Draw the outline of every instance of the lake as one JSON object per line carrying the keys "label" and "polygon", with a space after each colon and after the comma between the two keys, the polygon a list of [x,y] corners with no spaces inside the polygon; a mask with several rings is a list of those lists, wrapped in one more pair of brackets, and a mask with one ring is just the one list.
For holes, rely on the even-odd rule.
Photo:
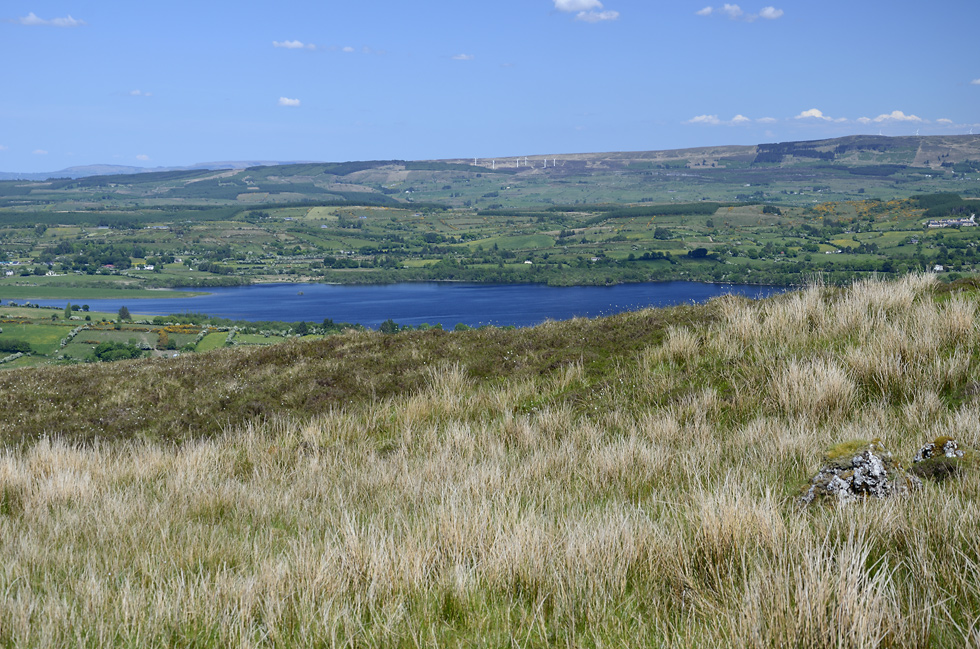
{"label": "lake", "polygon": [[[375,329],[389,317],[400,325],[439,324],[452,329],[458,322],[471,326],[531,326],[547,320],[563,320],[578,316],[593,317],[644,308],[704,302],[713,297],[729,294],[760,298],[784,291],[783,287],[675,282],[622,284],[611,286],[556,287],[539,284],[408,283],[388,285],[346,285],[287,283],[204,289],[210,294],[195,297],[140,299],[93,299],[74,302],[89,305],[92,311],[115,312],[125,305],[133,314],[162,315],[191,312],[239,320],[257,321],[322,322],[326,317],[338,322],[358,323]],[[43,306],[65,307],[66,300],[29,300]]]}

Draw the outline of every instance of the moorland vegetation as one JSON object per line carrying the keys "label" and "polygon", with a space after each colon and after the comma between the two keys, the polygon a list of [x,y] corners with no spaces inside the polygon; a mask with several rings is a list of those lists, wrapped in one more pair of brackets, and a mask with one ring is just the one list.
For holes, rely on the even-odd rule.
{"label": "moorland vegetation", "polygon": [[980,643],[979,473],[971,459],[956,476],[888,499],[799,501],[811,478],[827,459],[874,444],[905,465],[929,441],[955,438],[962,449],[980,448],[978,305],[974,282],[941,283],[922,273],[890,282],[870,277],[844,289],[815,282],[795,292],[756,302],[727,296],[701,305],[557,322],[519,330],[348,332],[322,339],[155,359],[1,372],[0,461],[0,644],[7,646],[538,646],[961,647]]}

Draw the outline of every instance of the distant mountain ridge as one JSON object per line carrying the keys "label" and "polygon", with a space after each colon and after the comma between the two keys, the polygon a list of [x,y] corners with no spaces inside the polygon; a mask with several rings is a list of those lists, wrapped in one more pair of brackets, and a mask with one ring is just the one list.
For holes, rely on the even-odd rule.
{"label": "distant mountain ridge", "polygon": [[[513,166],[516,160],[526,160],[532,165],[543,160],[574,161],[595,165],[616,165],[640,162],[664,163],[686,161],[694,166],[722,164],[726,161],[759,164],[780,164],[784,166],[821,160],[829,162],[834,161],[854,165],[872,165],[889,164],[906,166],[939,168],[945,163],[952,164],[969,160],[980,160],[980,134],[943,136],[897,136],[855,135],[829,139],[767,143],[752,145],[724,145],[665,150],[582,153],[552,153],[531,155],[503,156],[495,158],[496,166],[502,168]],[[453,163],[474,163],[474,158],[451,158],[443,161]],[[492,164],[490,158],[477,160],[477,164],[487,166]]]}
{"label": "distant mountain ridge", "polygon": [[100,164],[73,166],[57,171],[32,173],[0,172],[0,180],[16,180],[41,181],[53,178],[82,178],[94,176],[113,175],[128,175],[174,171],[215,170],[245,169],[250,167],[265,166],[273,166],[309,163],[311,161],[257,161],[223,161],[200,163],[187,166],[155,167],[142,167],[123,165]]}
{"label": "distant mountain ridge", "polygon": [[578,153],[526,154],[480,158],[446,158],[422,161],[386,160],[341,162],[287,161],[220,161],[181,166],[147,168],[121,165],[90,165],[70,167],[59,171],[38,173],[0,172],[0,180],[42,181],[54,178],[84,178],[96,176],[131,175],[179,171],[238,170],[267,166],[294,167],[283,175],[306,171],[303,165],[324,165],[330,167],[364,170],[392,164],[410,164],[415,170],[422,170],[426,164],[452,165],[500,171],[527,167],[552,166],[555,162],[582,166],[586,168],[619,168],[633,163],[664,164],[682,163],[690,167],[722,167],[728,164],[749,164],[756,167],[838,162],[854,166],[881,165],[938,169],[969,160],[980,161],[980,135],[926,136],[899,136],[854,135],[830,139],[742,145],[725,145],[663,150]]}

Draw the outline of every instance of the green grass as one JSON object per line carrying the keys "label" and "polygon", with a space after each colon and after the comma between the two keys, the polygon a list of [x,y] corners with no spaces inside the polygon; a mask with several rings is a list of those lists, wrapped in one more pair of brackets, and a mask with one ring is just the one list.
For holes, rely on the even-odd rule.
{"label": "green grass", "polygon": [[215,332],[207,335],[197,344],[195,352],[205,352],[220,348],[224,346],[227,339],[227,333],[223,332]]}
{"label": "green grass", "polygon": [[78,322],[66,323],[59,318],[59,321],[52,323],[50,320],[46,321],[17,324],[11,323],[0,323],[0,328],[4,329],[0,335],[0,339],[15,340],[20,340],[30,343],[36,352],[42,354],[48,354],[57,349],[60,341],[71,329],[78,325]]}

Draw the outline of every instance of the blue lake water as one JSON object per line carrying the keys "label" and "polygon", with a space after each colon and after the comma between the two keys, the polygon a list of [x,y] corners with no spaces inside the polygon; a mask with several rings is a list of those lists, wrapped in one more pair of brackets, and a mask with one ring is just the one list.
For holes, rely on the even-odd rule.
{"label": "blue lake water", "polygon": [[[446,329],[461,323],[471,326],[531,326],[547,320],[563,320],[578,316],[593,317],[644,308],[704,302],[713,297],[730,293],[758,299],[783,291],[781,287],[675,282],[625,284],[605,287],[590,286],[556,287],[538,284],[515,284],[497,285],[454,283],[411,283],[388,285],[350,286],[290,283],[210,288],[207,295],[185,298],[123,299],[96,299],[71,301],[80,304],[88,304],[93,311],[115,312],[125,305],[133,314],[160,315],[193,312],[239,320],[258,321],[322,322],[326,318],[376,328],[389,317],[401,325],[442,324]],[[43,306],[65,307],[67,300],[29,300]]]}

